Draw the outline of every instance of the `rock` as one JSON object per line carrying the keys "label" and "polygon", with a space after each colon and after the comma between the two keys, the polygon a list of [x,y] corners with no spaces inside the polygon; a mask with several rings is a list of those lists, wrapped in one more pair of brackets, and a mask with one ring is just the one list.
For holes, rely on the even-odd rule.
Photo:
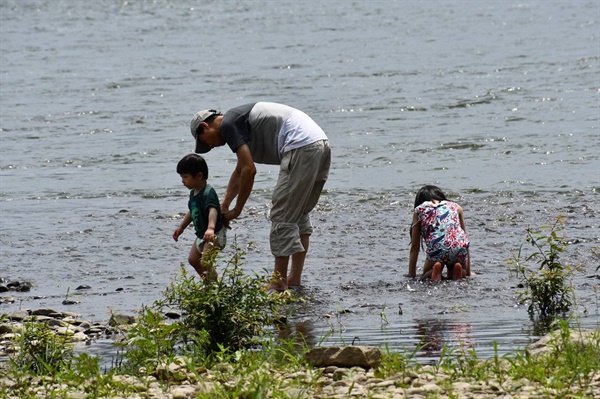
{"label": "rock", "polygon": [[16,289],[17,292],[28,292],[31,290],[32,286],[32,284],[28,282],[24,282],[20,284]]}
{"label": "rock", "polygon": [[429,394],[432,393],[438,393],[442,391],[442,390],[437,384],[433,383],[428,383],[424,385],[420,388],[424,391]]}
{"label": "rock", "polygon": [[52,309],[38,309],[30,312],[30,315],[35,316],[43,316],[54,317],[59,316],[57,317],[62,317],[62,314]]}
{"label": "rock", "polygon": [[71,341],[74,342],[85,342],[89,340],[89,338],[84,332],[78,331],[80,332],[76,332],[71,338]]}
{"label": "rock", "polygon": [[180,386],[176,386],[172,388],[171,389],[171,394],[173,398],[174,399],[180,399],[193,398],[196,391],[196,387],[189,385],[184,385]]}
{"label": "rock", "polygon": [[60,335],[74,335],[75,333],[75,332],[72,328],[68,327],[59,327],[57,328],[56,329],[56,333]]}
{"label": "rock", "polygon": [[17,321],[22,321],[26,319],[29,315],[28,311],[23,310],[19,310],[11,313],[6,314],[5,316],[6,316],[8,320]]}
{"label": "rock", "polygon": [[115,327],[121,325],[135,324],[135,317],[130,315],[118,314],[112,314],[110,319],[109,320],[108,325]]}
{"label": "rock", "polygon": [[358,366],[356,367],[371,368],[376,367],[381,363],[382,354],[379,348],[366,346],[348,346],[344,347],[319,347],[311,349],[305,354],[305,358],[309,364],[315,367],[320,367],[335,366],[348,368]]}
{"label": "rock", "polygon": [[0,325],[0,335],[5,334],[16,332],[13,326],[9,324],[3,323],[1,324]]}
{"label": "rock", "polygon": [[[549,333],[537,341],[527,347],[526,351],[529,356],[534,356],[559,350],[562,344],[561,335],[563,330],[558,330]],[[599,333],[598,331],[587,329],[571,329],[569,332],[569,341],[573,343],[579,343],[583,345],[594,345],[594,335]]]}
{"label": "rock", "polygon": [[181,317],[181,313],[173,311],[167,311],[165,314],[166,317],[170,319],[178,319]]}

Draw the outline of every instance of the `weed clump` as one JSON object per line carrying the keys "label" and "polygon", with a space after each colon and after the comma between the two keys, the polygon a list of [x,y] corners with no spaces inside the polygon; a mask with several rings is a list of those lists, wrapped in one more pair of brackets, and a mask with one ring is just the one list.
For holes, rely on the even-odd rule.
{"label": "weed clump", "polygon": [[[227,263],[221,276],[215,280],[199,280],[196,275],[189,275],[182,264],[180,273],[165,291],[164,299],[156,301],[152,307],[144,308],[138,322],[128,333],[128,338],[122,345],[124,350],[121,368],[131,372],[141,367],[150,372],[156,369],[164,358],[172,359],[176,356],[188,356],[193,359],[209,359],[214,353],[232,352],[258,344],[268,336],[268,332],[281,318],[279,313],[285,303],[289,302],[289,297],[281,294],[269,294],[262,288],[269,282],[269,278],[256,275],[249,276],[239,267],[246,252],[240,248],[235,248],[234,254]],[[163,315],[170,309],[176,309],[183,315],[179,320],[169,323]],[[214,256],[209,262],[215,262]]]}
{"label": "weed clump", "polygon": [[[519,299],[529,303],[528,310],[531,317],[538,315],[542,318],[553,318],[557,316],[566,315],[571,309],[574,303],[574,291],[569,279],[574,272],[573,268],[561,262],[560,257],[567,245],[564,235],[564,221],[559,215],[553,225],[543,226],[537,230],[529,228],[525,230],[527,234],[526,243],[533,247],[533,252],[523,256],[524,244],[519,247],[518,253],[509,260],[509,270],[520,278],[524,290],[520,292]],[[537,267],[532,267],[529,263],[535,263]]]}
{"label": "weed clump", "polygon": [[53,333],[51,329],[47,324],[34,321],[25,323],[21,332],[17,339],[16,343],[19,349],[15,356],[10,358],[10,362],[15,369],[24,371],[28,371],[36,375],[43,376],[51,376],[61,372],[69,367],[73,354],[73,348],[66,335],[58,335]]}

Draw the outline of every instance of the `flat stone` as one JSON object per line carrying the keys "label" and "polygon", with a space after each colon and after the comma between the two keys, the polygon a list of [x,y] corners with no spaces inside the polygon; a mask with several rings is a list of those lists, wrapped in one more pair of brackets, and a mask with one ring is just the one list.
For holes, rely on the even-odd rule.
{"label": "flat stone", "polygon": [[373,368],[378,366],[381,361],[382,354],[379,348],[366,346],[348,346],[344,347],[317,347],[310,350],[305,354],[305,358],[309,364],[315,367],[324,367],[333,366],[350,368],[356,366],[366,368]]}

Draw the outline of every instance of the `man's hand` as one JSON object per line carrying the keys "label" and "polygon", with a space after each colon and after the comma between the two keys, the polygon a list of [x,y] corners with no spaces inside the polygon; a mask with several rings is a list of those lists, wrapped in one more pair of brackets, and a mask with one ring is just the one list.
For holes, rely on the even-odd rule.
{"label": "man's hand", "polygon": [[227,228],[231,229],[230,224],[231,220],[238,218],[241,213],[241,212],[237,210],[234,208],[233,210],[229,210],[225,211],[222,212],[224,221],[224,224]]}

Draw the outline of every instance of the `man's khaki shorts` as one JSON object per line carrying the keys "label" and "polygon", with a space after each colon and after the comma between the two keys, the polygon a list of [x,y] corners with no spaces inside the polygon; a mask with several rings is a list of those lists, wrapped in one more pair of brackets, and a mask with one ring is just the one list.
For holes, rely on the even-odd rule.
{"label": "man's khaki shorts", "polygon": [[270,240],[271,251],[274,256],[286,256],[305,251],[300,239],[300,235],[311,235],[312,229],[309,214],[316,205],[328,177],[331,160],[331,152],[328,140],[321,140],[308,145],[285,153],[281,162],[278,180],[272,196],[272,208],[270,212],[271,225]]}

